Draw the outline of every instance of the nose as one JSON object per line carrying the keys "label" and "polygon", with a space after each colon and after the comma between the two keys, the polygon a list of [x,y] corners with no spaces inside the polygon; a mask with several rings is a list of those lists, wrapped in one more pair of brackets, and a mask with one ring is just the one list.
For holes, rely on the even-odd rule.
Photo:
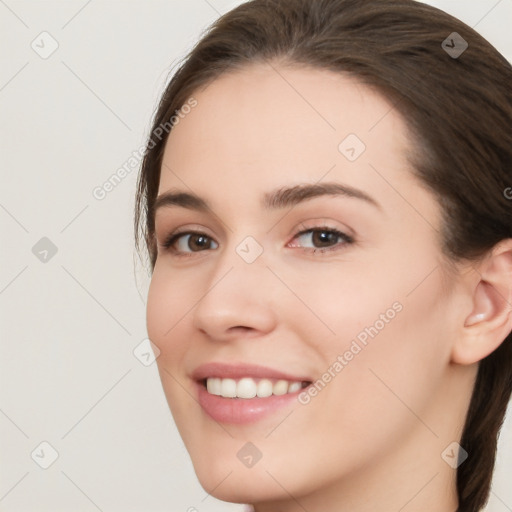
{"label": "nose", "polygon": [[276,327],[277,304],[273,301],[272,287],[275,291],[275,279],[261,258],[251,263],[246,263],[234,250],[225,257],[220,258],[208,277],[205,281],[204,292],[193,312],[193,326],[213,340],[227,341],[246,336],[262,335],[270,332]]}

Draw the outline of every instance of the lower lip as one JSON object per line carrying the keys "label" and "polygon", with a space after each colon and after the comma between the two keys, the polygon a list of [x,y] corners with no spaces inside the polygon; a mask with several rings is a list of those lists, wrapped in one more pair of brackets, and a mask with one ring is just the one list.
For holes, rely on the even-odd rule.
{"label": "lower lip", "polygon": [[207,414],[216,421],[221,423],[240,424],[244,424],[256,422],[292,403],[297,401],[297,398],[302,389],[294,393],[288,393],[284,395],[273,395],[263,398],[256,397],[252,399],[232,398],[227,398],[210,394],[202,383],[196,382],[198,390],[198,400],[200,405]]}

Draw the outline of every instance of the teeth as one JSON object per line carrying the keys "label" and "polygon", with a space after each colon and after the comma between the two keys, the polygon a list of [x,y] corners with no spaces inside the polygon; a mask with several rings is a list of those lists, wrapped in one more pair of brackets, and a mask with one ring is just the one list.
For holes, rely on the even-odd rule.
{"label": "teeth", "polygon": [[273,395],[282,395],[299,391],[303,386],[302,382],[292,382],[284,380],[280,380],[273,382],[268,379],[262,379],[258,381],[254,379],[246,377],[238,380],[227,378],[206,378],[207,391],[211,394],[229,398],[239,398],[250,399],[256,397],[264,398]]}
{"label": "teeth", "polygon": [[267,379],[264,379],[260,380],[257,386],[257,396],[262,398],[271,396],[273,391],[273,385],[271,381]]}
{"label": "teeth", "polygon": [[220,395],[221,387],[220,389],[221,381],[221,380],[217,378],[210,378],[206,380],[207,390],[210,394],[219,395]]}
{"label": "teeth", "polygon": [[225,379],[221,381],[221,392],[222,396],[229,397],[236,397],[237,389],[237,385],[235,380],[231,379]]}
{"label": "teeth", "polygon": [[247,378],[242,378],[236,386],[236,396],[240,398],[245,398],[247,399],[256,397],[257,391],[257,386],[253,379]]}
{"label": "teeth", "polygon": [[289,385],[288,390],[289,393],[293,393],[301,389],[302,388],[302,384],[299,382],[294,382]]}
{"label": "teeth", "polygon": [[274,384],[273,389],[273,394],[276,395],[283,395],[287,393],[289,385],[287,381],[284,380],[280,380]]}

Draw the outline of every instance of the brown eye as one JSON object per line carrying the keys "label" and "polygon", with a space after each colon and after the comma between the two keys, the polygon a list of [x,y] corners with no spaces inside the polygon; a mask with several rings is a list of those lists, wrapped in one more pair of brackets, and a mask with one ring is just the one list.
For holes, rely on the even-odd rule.
{"label": "brown eye", "polygon": [[[294,240],[299,239],[303,243],[291,245],[294,247],[300,246],[306,249],[315,251],[324,249],[327,250],[335,250],[337,247],[353,243],[354,241],[350,236],[338,230],[325,227],[319,227],[305,230],[297,234]],[[307,247],[308,242],[313,246]]]}
{"label": "brown eye", "polygon": [[200,252],[203,250],[212,248],[212,244],[218,245],[208,236],[203,233],[193,232],[188,232],[184,233],[172,234],[167,241],[163,245],[164,248],[177,253],[187,253]]}

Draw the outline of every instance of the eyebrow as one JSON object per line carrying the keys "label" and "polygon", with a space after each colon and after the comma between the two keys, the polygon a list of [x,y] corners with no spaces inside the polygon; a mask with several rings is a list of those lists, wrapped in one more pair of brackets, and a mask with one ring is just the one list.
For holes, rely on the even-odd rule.
{"label": "eyebrow", "polygon": [[[270,210],[281,209],[294,206],[307,200],[323,196],[340,196],[360,199],[382,211],[382,206],[373,198],[363,191],[344,184],[333,182],[328,182],[324,183],[312,184],[304,183],[288,187],[283,187],[264,194],[261,203],[262,207],[266,210]],[[206,212],[212,209],[208,201],[192,193],[176,190],[170,190],[159,195],[156,199],[153,208],[154,214],[159,209],[165,207],[177,206],[202,212]]]}

